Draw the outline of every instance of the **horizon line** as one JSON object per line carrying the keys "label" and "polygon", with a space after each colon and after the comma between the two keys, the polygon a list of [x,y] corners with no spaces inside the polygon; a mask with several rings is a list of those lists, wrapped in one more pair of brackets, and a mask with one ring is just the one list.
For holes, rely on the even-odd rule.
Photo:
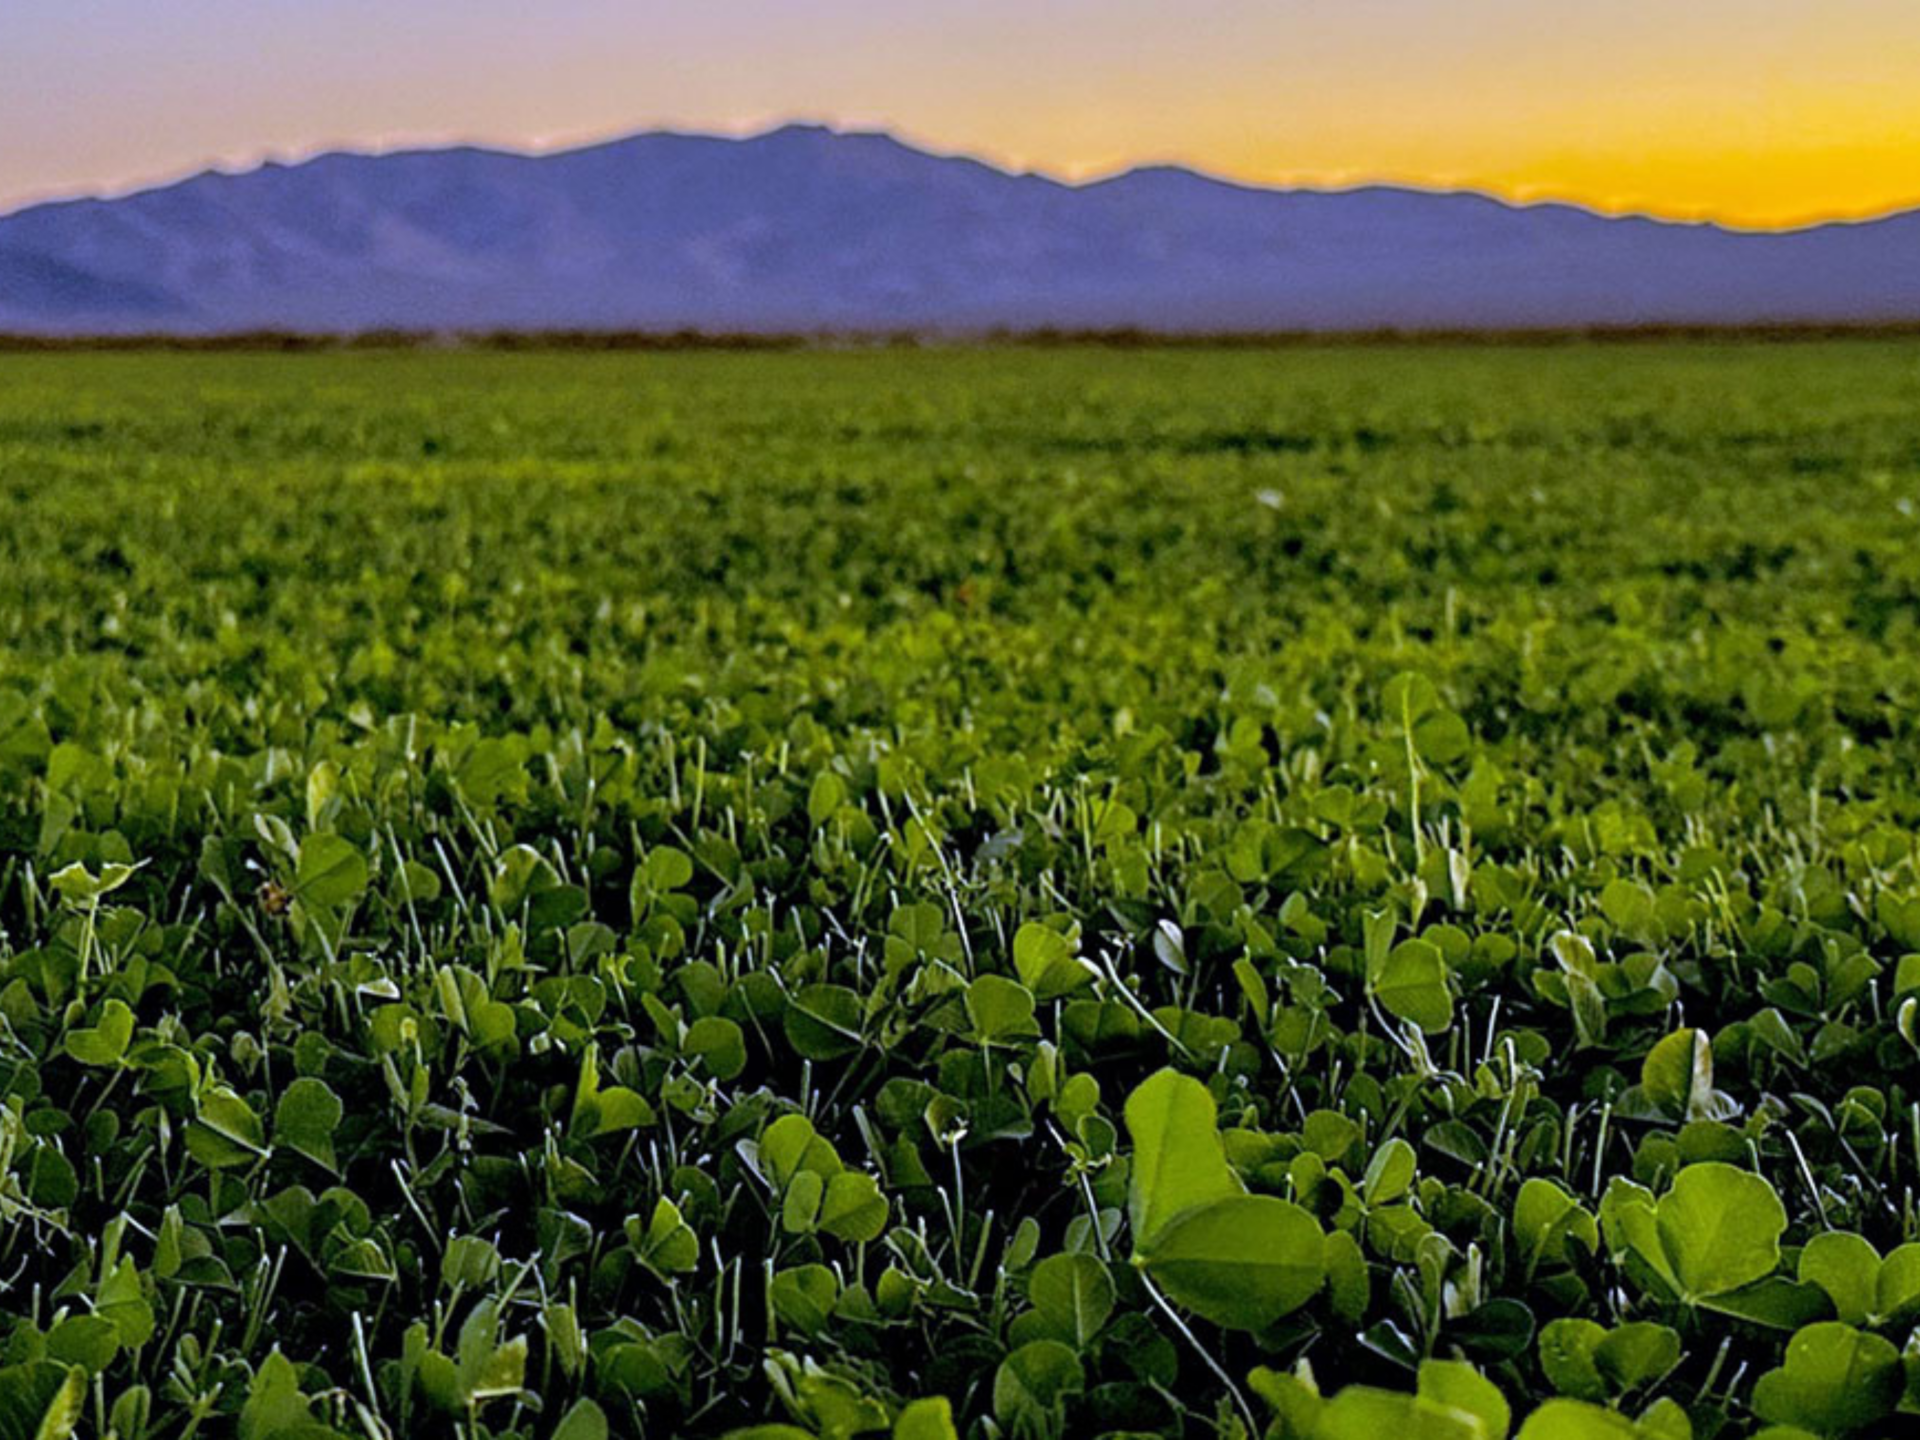
{"label": "horizon line", "polygon": [[1143,172],[1175,170],[1218,184],[1263,193],[1341,195],[1380,188],[1432,196],[1481,198],[1513,209],[1568,208],[1602,218],[1714,229],[1743,234],[1782,235],[1834,226],[1865,225],[1920,211],[1920,197],[1868,210],[1820,212],[1778,223],[1747,222],[1703,212],[1676,212],[1524,191],[1479,182],[1449,183],[1421,177],[1370,174],[1347,181],[1266,180],[1229,174],[1180,158],[1142,158],[1082,173],[1056,167],[1028,166],[989,152],[948,146],[893,126],[796,117],[752,122],[733,128],[685,128],[668,123],[591,134],[515,141],[471,137],[400,135],[391,140],[320,142],[292,153],[264,147],[231,164],[211,159],[161,177],[109,182],[72,190],[47,192],[0,204],[0,222],[46,206],[114,202],[164,190],[210,175],[239,178],[272,168],[297,168],[334,155],[367,159],[471,150],[534,160],[656,136],[750,144],[793,129],[819,130],[840,138],[879,137],[933,158],[976,162],[1011,178],[1035,178],[1078,191]]}

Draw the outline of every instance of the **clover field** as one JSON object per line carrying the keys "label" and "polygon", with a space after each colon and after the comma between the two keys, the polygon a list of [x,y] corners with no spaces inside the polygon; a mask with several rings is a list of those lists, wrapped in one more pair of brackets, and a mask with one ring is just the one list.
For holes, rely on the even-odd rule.
{"label": "clover field", "polygon": [[1920,1425],[1920,344],[1855,342],[685,353],[20,354],[0,356],[0,1437],[265,1440],[1170,1436],[1340,1440],[1872,1440]]}

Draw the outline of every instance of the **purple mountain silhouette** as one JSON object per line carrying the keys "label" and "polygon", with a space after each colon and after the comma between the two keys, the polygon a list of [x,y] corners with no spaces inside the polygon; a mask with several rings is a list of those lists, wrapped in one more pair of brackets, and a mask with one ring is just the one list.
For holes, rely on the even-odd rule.
{"label": "purple mountain silhouette", "polygon": [[1563,204],[1513,205],[1479,195],[1374,187],[1337,192],[1261,189],[1158,166],[1079,186],[922,152],[885,135],[793,126],[744,140],[656,132],[542,157],[466,148],[370,156],[340,153],[235,175],[210,173],[124,198],[43,204],[0,218],[0,329],[70,332],[594,327],[752,331],[1140,327],[1168,332],[1920,320],[1920,211],[1776,234],[1601,215]]}

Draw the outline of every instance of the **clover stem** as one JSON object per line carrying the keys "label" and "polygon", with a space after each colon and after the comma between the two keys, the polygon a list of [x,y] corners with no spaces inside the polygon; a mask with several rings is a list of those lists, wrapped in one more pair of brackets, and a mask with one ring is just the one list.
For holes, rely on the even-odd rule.
{"label": "clover stem", "polygon": [[1159,1290],[1144,1267],[1140,1267],[1137,1272],[1148,1295],[1189,1343],[1205,1365],[1227,1389],[1247,1425],[1249,1436],[1257,1436],[1260,1432],[1258,1421],[1249,1403],[1239,1388]]}
{"label": "clover stem", "polygon": [[1417,874],[1424,861],[1424,846],[1420,816],[1419,762],[1414,740],[1410,698],[1402,692],[1402,722],[1409,776],[1409,813]]}
{"label": "clover stem", "polygon": [[82,933],[78,987],[83,992],[90,974],[92,953],[95,945],[96,922],[99,899],[97,893],[89,901]]}

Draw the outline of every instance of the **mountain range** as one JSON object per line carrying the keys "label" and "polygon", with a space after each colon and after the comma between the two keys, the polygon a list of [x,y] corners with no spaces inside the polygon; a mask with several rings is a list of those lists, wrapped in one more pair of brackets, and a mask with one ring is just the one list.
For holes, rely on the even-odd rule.
{"label": "mountain range", "polygon": [[1171,333],[1920,321],[1920,211],[1774,233],[1597,213],[1566,204],[1513,204],[1478,194],[1376,186],[1336,191],[1258,188],[1164,165],[1079,184],[918,150],[888,135],[793,125],[745,139],[656,132],[541,156],[469,147],[380,154],[334,153],[237,173],[211,172],[125,197],[41,203],[0,218],[0,330],[59,333],[607,328],[768,332],[1140,328]]}

